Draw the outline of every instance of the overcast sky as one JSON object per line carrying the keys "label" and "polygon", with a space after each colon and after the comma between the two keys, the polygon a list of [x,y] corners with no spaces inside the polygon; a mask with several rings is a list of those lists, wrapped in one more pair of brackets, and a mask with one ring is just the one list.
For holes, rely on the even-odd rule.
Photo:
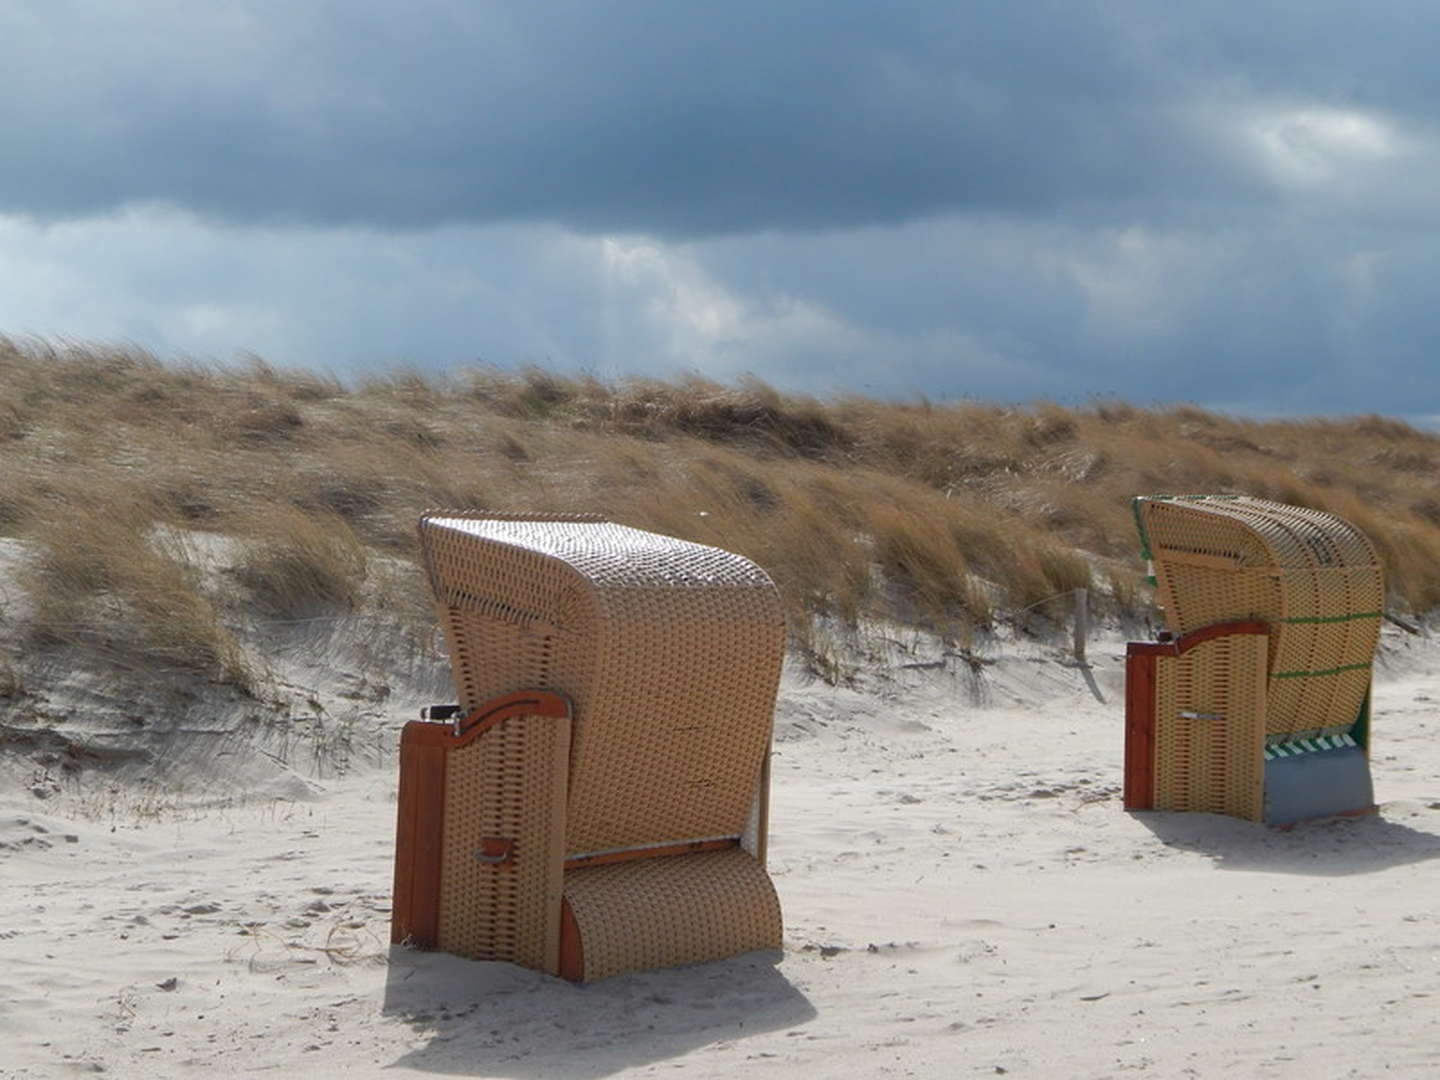
{"label": "overcast sky", "polygon": [[401,365],[441,371],[472,363],[541,364],[611,377],[696,371],[724,381],[749,371],[787,389],[941,398],[1188,401],[1254,414],[1385,412],[1420,418],[1440,412],[1440,245],[1440,6],[1390,0],[1193,0],[1189,3],[848,0],[391,0],[88,0],[12,0],[0,6],[0,332],[133,342],[167,355],[223,360],[244,352],[343,374]]}

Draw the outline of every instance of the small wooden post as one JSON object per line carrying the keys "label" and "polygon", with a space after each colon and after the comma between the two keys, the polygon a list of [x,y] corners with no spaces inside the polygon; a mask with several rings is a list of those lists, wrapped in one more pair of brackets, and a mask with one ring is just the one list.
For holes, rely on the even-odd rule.
{"label": "small wooden post", "polygon": [[1086,663],[1086,640],[1088,632],[1088,590],[1084,586],[1074,590],[1075,607],[1074,612],[1073,641],[1073,652],[1076,660],[1082,665]]}

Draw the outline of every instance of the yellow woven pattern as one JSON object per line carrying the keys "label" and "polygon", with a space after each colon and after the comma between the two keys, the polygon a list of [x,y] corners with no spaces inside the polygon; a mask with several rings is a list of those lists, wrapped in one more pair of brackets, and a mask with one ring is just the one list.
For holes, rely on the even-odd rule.
{"label": "yellow woven pattern", "polygon": [[1258,499],[1207,498],[1139,501],[1139,510],[1154,560],[1160,600],[1170,629],[1180,635],[1220,622],[1251,618],[1263,620],[1271,627],[1267,719],[1269,734],[1304,731],[1353,723],[1368,688],[1384,602],[1383,575],[1376,550],[1363,534],[1337,516]]}
{"label": "yellow woven pattern", "polygon": [[1263,635],[1229,635],[1201,643],[1182,655],[1156,657],[1156,745],[1155,809],[1214,812],[1263,821],[1264,743],[1266,716],[1266,641]]}
{"label": "yellow woven pattern", "polygon": [[565,895],[575,916],[584,944],[584,980],[590,981],[625,972],[647,970],[663,966],[704,962],[755,949],[781,947],[782,932],[781,911],[771,881],[759,861],[740,849],[630,861],[573,871],[566,876]]}
{"label": "yellow woven pattern", "polygon": [[[470,745],[450,752],[447,762],[442,869],[437,944],[443,951],[478,959],[509,961],[556,974],[558,959],[566,778],[571,720],[564,718],[523,716],[507,718]],[[474,857],[485,836],[514,840],[513,862],[502,866],[487,864]]]}
{"label": "yellow woven pattern", "polygon": [[769,739],[783,650],[783,618],[774,586],[756,565],[731,553],[605,522],[590,520],[525,520],[438,513],[421,520],[421,539],[445,626],[462,703],[468,707],[517,689],[538,688],[566,694],[575,705],[566,850],[581,853],[743,832],[757,793],[756,782]]}

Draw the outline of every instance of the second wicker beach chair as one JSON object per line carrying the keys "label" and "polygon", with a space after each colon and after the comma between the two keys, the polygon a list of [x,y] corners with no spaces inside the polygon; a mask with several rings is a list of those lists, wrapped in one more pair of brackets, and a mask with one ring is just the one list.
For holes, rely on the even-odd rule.
{"label": "second wicker beach chair", "polygon": [[1358,529],[1334,515],[1255,498],[1236,496],[1138,497],[1133,503],[1145,558],[1152,560],[1159,604],[1164,608],[1169,641],[1130,644],[1127,659],[1127,732],[1125,800],[1127,808],[1212,811],[1282,825],[1309,818],[1374,809],[1368,761],[1371,670],[1385,601],[1382,570],[1375,547]]}
{"label": "second wicker beach chair", "polygon": [[763,571],[738,555],[588,517],[525,518],[435,512],[422,518],[419,537],[446,635],[460,703],[451,719],[410,722],[402,735],[393,939],[476,958],[511,961],[578,981],[780,946],[782,915],[764,864],[772,718],[784,647],[783,617],[775,588]]}

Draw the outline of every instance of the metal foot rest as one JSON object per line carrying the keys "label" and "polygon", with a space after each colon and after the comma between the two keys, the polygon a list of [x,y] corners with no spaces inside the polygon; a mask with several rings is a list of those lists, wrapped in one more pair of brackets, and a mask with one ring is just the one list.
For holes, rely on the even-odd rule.
{"label": "metal foot rest", "polygon": [[1269,758],[1265,764],[1265,794],[1264,821],[1271,825],[1290,825],[1316,818],[1370,813],[1375,810],[1374,795],[1368,762],[1362,749],[1353,745]]}
{"label": "metal foot rest", "polygon": [[763,866],[748,852],[734,847],[724,850],[636,859],[566,871],[561,914],[560,975],[575,981],[592,981],[620,973],[711,961],[746,951],[782,946],[782,918],[775,890]]}

